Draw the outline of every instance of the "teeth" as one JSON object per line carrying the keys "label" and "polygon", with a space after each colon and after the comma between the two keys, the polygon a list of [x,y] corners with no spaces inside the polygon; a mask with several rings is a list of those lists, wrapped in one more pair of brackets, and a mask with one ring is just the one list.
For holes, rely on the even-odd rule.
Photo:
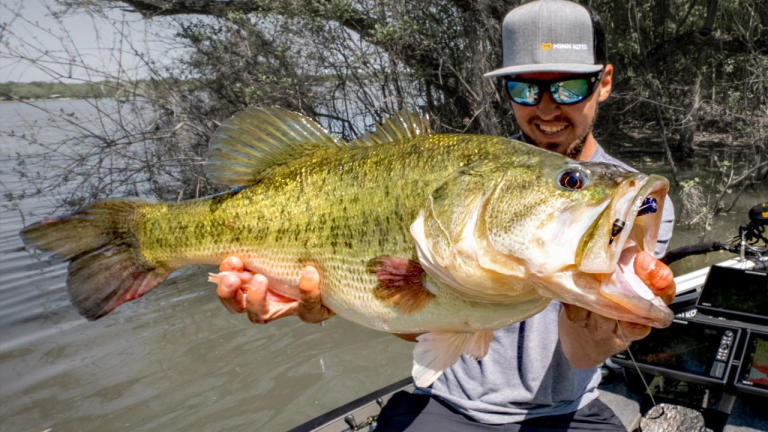
{"label": "teeth", "polygon": [[555,133],[559,132],[564,129],[565,129],[566,125],[552,125],[538,124],[539,129],[546,133]]}

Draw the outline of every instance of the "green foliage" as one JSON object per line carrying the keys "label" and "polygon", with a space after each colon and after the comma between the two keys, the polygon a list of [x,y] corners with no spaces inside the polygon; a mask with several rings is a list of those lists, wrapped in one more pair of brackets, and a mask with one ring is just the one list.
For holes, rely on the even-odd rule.
{"label": "green foliage", "polygon": [[[623,113],[624,123],[637,123],[657,120],[653,111],[648,109],[648,103],[657,103],[664,106],[664,121],[669,122],[671,132],[677,133],[690,110],[692,97],[698,91],[705,109],[709,104],[728,111],[746,113],[765,108],[766,93],[763,84],[768,74],[765,63],[768,56],[768,6],[761,0],[740,0],[725,2],[714,0],[657,0],[646,2],[620,2],[613,0],[595,0],[588,3],[597,10],[605,22],[609,43],[611,60],[619,76],[614,90],[627,97],[615,102],[611,108]],[[747,82],[754,97],[740,97]],[[632,94],[641,94],[649,100],[639,104],[632,98]]]}
{"label": "green foliage", "polygon": [[[200,2],[216,19],[188,19],[178,34],[193,50],[185,65],[211,99],[212,112],[228,113],[250,104],[277,104],[302,110],[313,116],[341,117],[362,116],[368,123],[405,106],[421,106],[432,113],[439,129],[505,134],[514,132],[509,105],[496,83],[481,76],[500,64],[500,23],[507,11],[522,1],[498,3],[431,0],[422,2],[347,0],[278,0],[234,4],[222,10],[221,2]],[[741,122],[723,121],[722,112],[740,116],[765,107],[766,51],[768,47],[768,7],[760,0],[722,2],[715,0],[656,0],[645,2],[624,2],[617,0],[586,0],[586,4],[598,12],[605,24],[611,61],[616,67],[615,91],[617,96],[602,108],[602,117],[611,119],[598,129],[608,135],[657,123],[668,136],[677,163],[688,161],[695,148],[698,130],[718,126],[717,133],[750,128]],[[329,99],[334,106],[340,98],[354,109],[328,108]],[[162,2],[167,10],[183,9],[181,2]],[[143,3],[126,1],[141,10]],[[345,136],[361,132],[344,130]]]}
{"label": "green foliage", "polygon": [[[167,157],[174,155],[180,160],[203,160],[212,130],[224,119],[244,107],[254,105],[278,106],[304,112],[346,139],[354,138],[388,115],[407,107],[429,111],[435,130],[510,135],[516,131],[510,105],[497,80],[483,78],[483,74],[501,65],[501,22],[507,12],[524,1],[470,2],[463,0],[325,0],[255,0],[244,2],[165,0],[152,1],[113,0],[120,8],[130,4],[149,18],[157,15],[194,13],[178,20],[177,37],[189,54],[169,71],[160,71],[145,84],[142,94],[160,112],[155,141]],[[615,67],[612,97],[601,107],[596,132],[601,143],[608,147],[636,136],[644,151],[664,156],[670,165],[700,164],[720,190],[729,191],[764,182],[768,176],[768,4],[763,0],[653,0],[649,1],[583,0],[603,18],[611,62]],[[179,196],[188,197],[214,189],[202,179],[202,164],[178,172],[176,180],[185,187]],[[178,183],[164,191],[159,183],[155,189],[162,195],[178,194]],[[710,206],[715,210],[721,207],[718,198]]]}

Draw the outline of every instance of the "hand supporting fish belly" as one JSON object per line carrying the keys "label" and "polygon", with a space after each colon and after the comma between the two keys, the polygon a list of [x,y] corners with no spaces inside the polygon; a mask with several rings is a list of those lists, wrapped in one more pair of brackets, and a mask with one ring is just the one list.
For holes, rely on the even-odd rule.
{"label": "hand supporting fish belly", "polygon": [[302,314],[300,274],[310,262],[321,272],[320,293],[328,311],[365,326],[390,333],[424,333],[414,351],[414,376],[418,385],[428,385],[463,353],[480,358],[486,354],[493,330],[525,319],[543,310],[552,298],[608,317],[658,327],[668,326],[673,316],[663,299],[647,288],[634,273],[632,261],[639,251],[653,250],[668,182],[660,177],[628,172],[606,164],[578,162],[526,144],[498,137],[431,133],[424,118],[403,112],[372,133],[349,143],[334,138],[307,117],[279,109],[251,109],[223,123],[212,140],[207,171],[213,181],[240,187],[210,198],[176,203],[152,203],[134,200],[102,200],[69,216],[46,219],[21,231],[26,244],[69,261],[67,285],[73,303],[84,317],[97,320],[123,303],[144,295],[177,268],[191,264],[217,264],[229,256],[239,256],[248,270],[264,275],[270,291],[264,290],[265,280],[240,274],[237,270],[214,277],[225,291],[243,282],[274,305],[253,317],[263,321],[287,314]]}
{"label": "hand supporting fish belly", "polygon": [[306,266],[302,271],[299,281],[299,299],[294,299],[285,297],[268,289],[268,279],[262,275],[252,273],[244,268],[242,260],[236,256],[229,256],[219,266],[220,274],[209,274],[209,281],[217,284],[217,295],[226,309],[233,313],[246,313],[251,322],[260,324],[269,322],[276,319],[288,316],[297,316],[302,320],[309,323],[322,322],[335,314],[322,304],[320,292],[320,275],[316,268],[311,265]]}

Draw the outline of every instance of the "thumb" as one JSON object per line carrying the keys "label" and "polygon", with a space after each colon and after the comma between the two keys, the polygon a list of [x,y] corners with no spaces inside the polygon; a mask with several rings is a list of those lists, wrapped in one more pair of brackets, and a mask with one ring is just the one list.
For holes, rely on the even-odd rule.
{"label": "thumb", "polygon": [[645,251],[641,251],[637,255],[634,262],[634,269],[636,274],[655,294],[663,299],[668,305],[674,299],[676,292],[676,286],[674,280],[674,275],[672,271],[668,266]]}

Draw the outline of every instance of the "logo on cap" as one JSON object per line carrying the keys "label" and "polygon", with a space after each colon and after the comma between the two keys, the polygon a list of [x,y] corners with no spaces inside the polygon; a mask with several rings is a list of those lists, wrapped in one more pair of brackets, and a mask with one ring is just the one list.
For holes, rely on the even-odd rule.
{"label": "logo on cap", "polygon": [[550,42],[546,43],[541,43],[541,49],[544,51],[548,51],[552,49],[553,44]]}

